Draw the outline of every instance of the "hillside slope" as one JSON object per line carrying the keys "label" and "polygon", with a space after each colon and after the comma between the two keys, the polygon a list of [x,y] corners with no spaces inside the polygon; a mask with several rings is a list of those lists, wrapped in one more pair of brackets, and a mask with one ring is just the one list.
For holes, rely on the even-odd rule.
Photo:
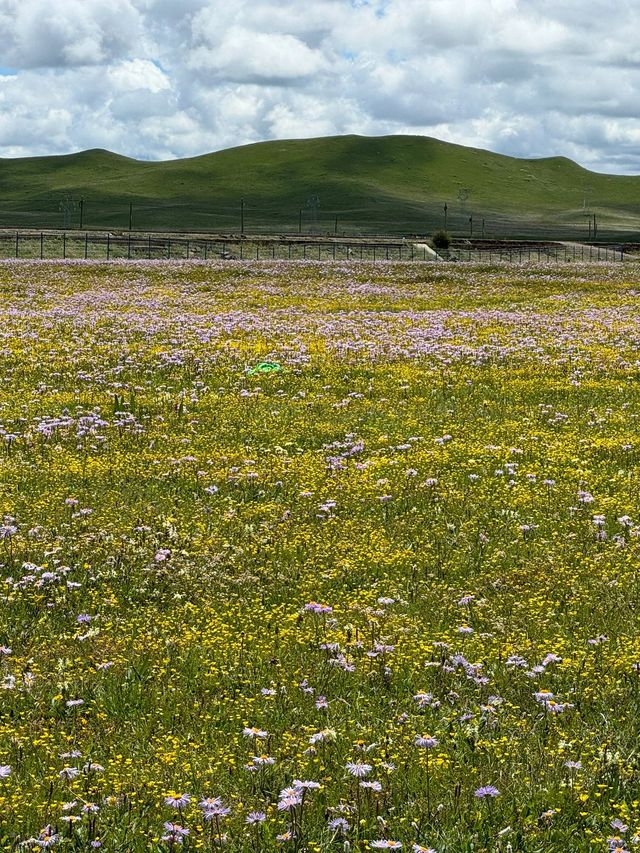
{"label": "hillside slope", "polygon": [[337,232],[426,233],[444,224],[443,205],[447,203],[447,224],[454,232],[479,234],[483,218],[487,234],[587,231],[589,215],[597,214],[598,230],[632,234],[640,224],[640,177],[614,176],[592,173],[565,158],[517,159],[424,137],[410,136],[365,137],[347,136],[316,139],[263,142],[187,159],[162,162],[136,161],[107,151],[93,150],[70,155],[0,160],[0,225],[11,227],[79,227],[79,199],[84,198],[83,227],[128,228],[130,203],[133,207],[133,228],[148,229],[235,231],[240,230],[240,199],[244,198],[245,231],[297,231],[322,233]]}

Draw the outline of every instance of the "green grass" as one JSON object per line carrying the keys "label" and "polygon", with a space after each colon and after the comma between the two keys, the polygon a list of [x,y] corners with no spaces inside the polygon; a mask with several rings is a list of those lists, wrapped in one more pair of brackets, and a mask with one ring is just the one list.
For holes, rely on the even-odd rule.
{"label": "green grass", "polygon": [[[10,227],[64,227],[63,198],[85,199],[84,226],[89,227],[128,228],[130,203],[134,205],[134,229],[238,231],[240,227],[240,199],[244,197],[246,231],[297,231],[301,208],[303,212],[303,231],[333,232],[337,215],[339,233],[428,233],[443,224],[443,204],[448,203],[448,226],[455,232],[468,234],[470,215],[474,217],[476,235],[480,234],[483,217],[487,236],[519,235],[588,236],[588,215],[596,212],[600,234],[632,235],[640,221],[640,177],[595,174],[562,157],[533,160],[518,159],[422,137],[406,136],[369,137],[345,136],[316,139],[264,142],[187,159],[162,162],[140,162],[105,151],[93,150],[70,155],[0,161],[0,224]],[[314,194],[320,202],[315,223],[307,201]],[[71,226],[79,226],[79,210],[72,214]],[[462,203],[458,194],[468,189],[468,198]]]}

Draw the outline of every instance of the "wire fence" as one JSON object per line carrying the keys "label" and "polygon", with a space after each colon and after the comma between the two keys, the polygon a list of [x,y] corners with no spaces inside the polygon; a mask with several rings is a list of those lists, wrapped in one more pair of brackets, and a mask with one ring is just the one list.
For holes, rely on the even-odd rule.
{"label": "wire fence", "polygon": [[0,200],[0,227],[20,230],[113,231],[218,234],[253,234],[350,239],[381,236],[425,238],[436,230],[445,229],[455,238],[594,241],[607,242],[637,239],[640,223],[640,204],[630,207],[622,217],[604,208],[595,212],[586,209],[556,210],[543,215],[534,211],[481,211],[468,202],[444,205],[433,202],[403,204],[381,198],[368,208],[356,199],[340,208],[311,205],[309,200],[300,206],[274,201],[244,199],[216,198],[206,204],[187,198],[176,200],[159,198],[151,204],[148,199],[114,200],[95,199],[52,193],[48,199],[39,199],[32,209],[17,209]]}
{"label": "wire fence", "polygon": [[530,263],[535,262],[601,261],[608,262],[623,261],[627,255],[624,246],[544,244],[453,244],[445,259],[433,254],[425,244],[408,240],[346,241],[339,239],[255,238],[247,237],[211,238],[126,234],[61,233],[16,231],[0,233],[0,258],[116,260],[271,260],[363,261],[484,262]]}

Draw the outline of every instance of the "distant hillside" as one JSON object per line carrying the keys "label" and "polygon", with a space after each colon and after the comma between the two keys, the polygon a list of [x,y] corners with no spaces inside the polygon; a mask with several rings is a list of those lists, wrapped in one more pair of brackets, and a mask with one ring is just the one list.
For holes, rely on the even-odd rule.
{"label": "distant hillside", "polygon": [[131,204],[133,229],[239,232],[243,198],[245,232],[334,233],[349,233],[424,234],[444,225],[446,203],[448,228],[455,233],[481,236],[484,218],[485,236],[587,236],[590,217],[595,213],[599,235],[632,235],[640,230],[640,178],[595,174],[564,158],[518,159],[418,136],[344,137],[265,142],[186,159],[162,162],[138,161],[97,149],[70,155],[0,160],[0,227],[80,227],[80,202],[83,198],[83,228],[128,229]]}

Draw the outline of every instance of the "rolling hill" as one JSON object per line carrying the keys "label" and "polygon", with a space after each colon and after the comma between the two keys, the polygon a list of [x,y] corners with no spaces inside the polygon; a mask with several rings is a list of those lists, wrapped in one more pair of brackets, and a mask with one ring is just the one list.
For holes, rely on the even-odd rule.
{"label": "rolling hill", "polygon": [[565,158],[519,159],[419,136],[345,137],[263,142],[187,159],[159,162],[138,161],[98,149],[68,155],[0,160],[0,226],[14,228],[79,228],[82,205],[82,228],[128,229],[131,208],[133,229],[182,231],[239,232],[241,227],[241,202],[244,198],[244,225],[246,233],[334,233],[359,234],[426,234],[444,225],[444,203],[449,231],[480,236],[483,223],[486,236],[522,236],[587,237],[590,218],[596,215],[599,236],[632,238],[640,229],[640,176],[616,176],[593,173]]}

